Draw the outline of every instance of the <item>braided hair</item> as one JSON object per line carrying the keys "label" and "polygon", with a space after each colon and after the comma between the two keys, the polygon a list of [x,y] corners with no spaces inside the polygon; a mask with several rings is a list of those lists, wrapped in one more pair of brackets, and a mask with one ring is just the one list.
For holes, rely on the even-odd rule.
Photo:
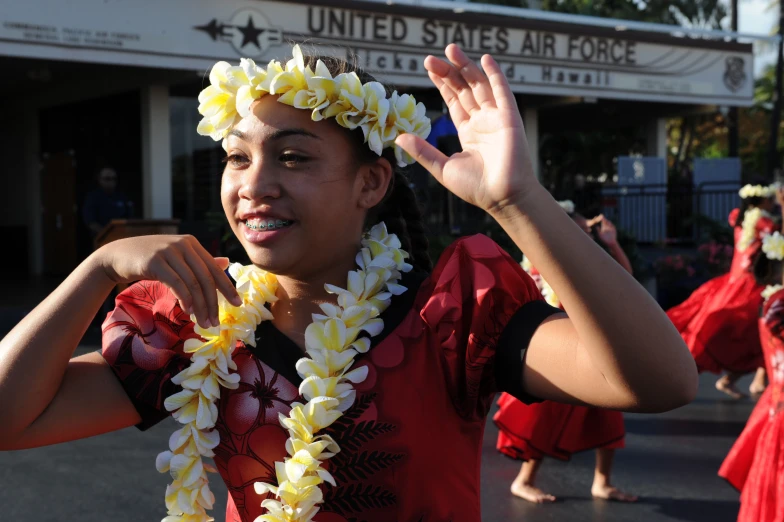
{"label": "braided hair", "polygon": [[[415,270],[430,272],[433,266],[429,253],[429,245],[421,209],[409,181],[404,173],[397,165],[393,150],[389,148],[384,150],[381,157],[388,161],[393,167],[393,176],[382,201],[367,213],[365,227],[369,228],[382,220],[386,225],[389,232],[397,235],[402,244],[402,248],[410,254],[409,262],[414,266]],[[343,73],[355,72],[363,83],[378,81],[359,66],[355,54],[347,60],[333,56],[304,55],[305,65],[315,69],[317,60],[321,60],[333,76]],[[345,131],[351,133],[355,147],[355,156],[360,164],[378,161],[379,157],[366,146],[361,128]],[[389,86],[384,86],[389,96],[390,92]]]}

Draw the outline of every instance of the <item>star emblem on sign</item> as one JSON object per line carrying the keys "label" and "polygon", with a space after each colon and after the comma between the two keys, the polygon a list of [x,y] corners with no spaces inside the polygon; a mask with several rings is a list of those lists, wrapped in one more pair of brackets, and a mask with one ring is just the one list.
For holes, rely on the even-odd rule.
{"label": "star emblem on sign", "polygon": [[243,48],[248,45],[253,44],[259,49],[262,49],[258,38],[267,30],[264,28],[256,28],[252,18],[249,14],[247,24],[243,27],[236,27],[237,30],[242,33],[243,37],[240,47]]}
{"label": "star emblem on sign", "polygon": [[229,42],[241,57],[254,58],[262,56],[269,48],[283,43],[283,28],[273,26],[261,10],[254,8],[243,8],[236,12],[226,22],[215,19],[204,25],[194,27],[193,29],[207,34],[213,42]]}

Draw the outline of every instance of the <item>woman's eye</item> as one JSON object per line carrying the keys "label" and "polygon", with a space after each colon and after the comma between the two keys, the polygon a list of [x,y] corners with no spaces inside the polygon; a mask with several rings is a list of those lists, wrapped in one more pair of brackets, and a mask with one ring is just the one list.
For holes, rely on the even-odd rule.
{"label": "woman's eye", "polygon": [[287,164],[294,165],[299,164],[305,162],[307,158],[303,156],[293,153],[283,153],[280,157],[280,161]]}
{"label": "woman's eye", "polygon": [[237,154],[231,154],[224,158],[223,162],[227,164],[233,168],[239,168],[247,165],[249,161],[247,157]]}

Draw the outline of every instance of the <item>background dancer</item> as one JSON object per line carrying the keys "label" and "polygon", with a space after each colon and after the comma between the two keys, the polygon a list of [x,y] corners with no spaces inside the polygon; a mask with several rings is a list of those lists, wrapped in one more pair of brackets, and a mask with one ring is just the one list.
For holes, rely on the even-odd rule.
{"label": "background dancer", "polygon": [[742,493],[738,522],[781,522],[784,518],[784,287],[782,279],[782,260],[784,256],[784,238],[778,232],[763,239],[763,249],[766,255],[761,255],[755,266],[755,273],[761,283],[769,283],[763,294],[764,302],[759,323],[760,338],[770,384],[759,399],[741,435],[732,448],[718,473]]}
{"label": "background dancer", "polygon": [[760,185],[746,185],[740,191],[743,206],[730,212],[729,221],[734,231],[735,248],[729,273],[710,280],[695,290],[687,300],[666,312],[689,347],[700,372],[707,371],[718,374],[726,372],[716,383],[717,389],[735,398],[740,398],[744,396],[734,385],[743,374],[758,371],[750,388],[751,394],[761,393],[765,385],[762,353],[759,341],[758,316],[762,300],[761,293],[764,288],[757,283],[752,272],[752,265],[760,250],[762,237],[778,228],[770,212],[774,206],[773,195],[780,199],[782,193],[771,187]]}
{"label": "background dancer", "polygon": [[[510,487],[514,495],[534,503],[554,502],[556,498],[553,494],[544,492],[536,486],[536,479],[545,455],[567,461],[574,453],[596,448],[596,462],[591,494],[597,498],[630,502],[637,501],[636,496],[625,493],[612,485],[611,474],[615,450],[624,447],[625,428],[622,414],[618,411],[548,401],[526,405],[505,392],[498,401],[500,408],[493,418],[499,429],[497,449],[509,457],[523,460],[520,471]],[[589,220],[577,213],[571,200],[558,203],[581,229],[593,236],[596,227],[596,235],[613,257],[627,272],[632,273],[631,263],[617,242],[617,232],[613,223],[601,215]],[[549,304],[553,306],[562,305],[550,286],[525,257],[522,266],[531,274]]]}

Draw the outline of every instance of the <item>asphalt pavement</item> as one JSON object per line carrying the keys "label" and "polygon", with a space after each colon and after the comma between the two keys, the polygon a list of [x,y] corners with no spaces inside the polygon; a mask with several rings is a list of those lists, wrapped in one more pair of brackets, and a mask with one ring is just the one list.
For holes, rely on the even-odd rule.
{"label": "asphalt pavement", "polygon": [[[519,521],[532,522],[555,521],[615,522],[624,521],[663,522],[667,521],[708,522],[732,522],[737,518],[738,493],[715,474],[723,458],[741,430],[753,406],[751,400],[733,401],[724,398],[713,389],[714,376],[702,376],[699,396],[692,405],[661,415],[626,415],[627,447],[617,453],[614,483],[642,497],[640,503],[628,505],[590,499],[590,489],[594,459],[592,452],[576,455],[570,462],[546,461],[540,473],[539,486],[560,498],[554,505],[533,505],[512,496],[508,488],[520,464],[497,453],[494,448],[497,430],[489,420],[485,435],[482,473],[482,512],[484,522]],[[164,516],[163,496],[168,476],[158,474],[154,467],[155,456],[165,446],[175,423],[169,419],[143,434],[132,428],[90,439],[40,449],[0,453],[0,522],[54,522],[67,521],[90,522],[156,522]],[[219,500],[214,511],[217,520],[222,521],[225,508],[226,490],[219,481],[213,481],[213,490]]]}

